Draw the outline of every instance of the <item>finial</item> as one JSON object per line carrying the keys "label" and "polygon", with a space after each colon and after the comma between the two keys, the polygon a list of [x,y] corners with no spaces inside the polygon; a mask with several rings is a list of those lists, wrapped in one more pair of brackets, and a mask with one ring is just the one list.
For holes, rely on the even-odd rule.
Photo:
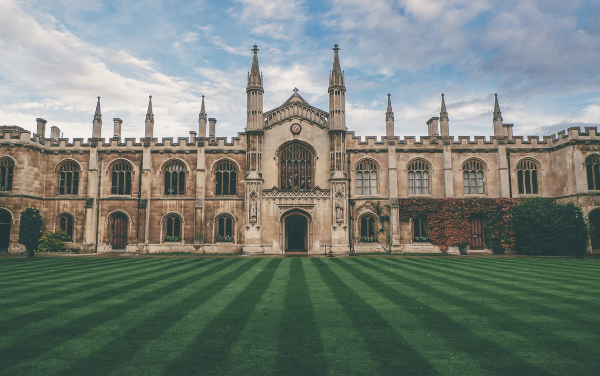
{"label": "finial", "polygon": [[296,87],[293,89],[294,93],[296,93],[300,90]]}
{"label": "finial", "polygon": [[388,99],[390,99],[391,95],[390,93],[386,94],[388,95]]}
{"label": "finial", "polygon": [[257,45],[255,44],[253,47],[252,51],[256,54],[259,50]]}
{"label": "finial", "polygon": [[205,98],[205,95],[200,96],[203,98]]}
{"label": "finial", "polygon": [[99,96],[97,98],[99,101],[101,97]]}
{"label": "finial", "polygon": [[337,44],[334,44],[334,48],[331,50],[335,51],[333,52],[336,53],[340,50]]}
{"label": "finial", "polygon": [[152,95],[149,95],[149,98],[152,99]]}

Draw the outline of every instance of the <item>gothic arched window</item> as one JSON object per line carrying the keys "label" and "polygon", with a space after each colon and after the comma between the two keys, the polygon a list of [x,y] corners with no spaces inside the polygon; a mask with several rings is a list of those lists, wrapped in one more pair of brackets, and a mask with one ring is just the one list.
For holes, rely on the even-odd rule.
{"label": "gothic arched window", "polygon": [[538,163],[535,161],[530,159],[526,159],[520,161],[517,166],[517,170],[518,186],[519,194],[538,194]]}
{"label": "gothic arched window", "polygon": [[79,165],[73,161],[67,161],[60,166],[59,171],[59,195],[66,195],[70,194],[77,195],[78,193],[78,187],[80,171]]}
{"label": "gothic arched window", "polygon": [[305,189],[312,189],[312,161],[313,157],[311,151],[305,146],[298,143],[293,143],[281,151],[280,156],[280,187],[282,190]]}
{"label": "gothic arched window", "polygon": [[165,168],[164,187],[164,195],[185,195],[185,166],[182,162],[178,161],[172,161],[167,164]]}
{"label": "gothic arched window", "polygon": [[466,161],[463,165],[463,174],[464,190],[464,194],[484,194],[484,166],[482,162],[474,159],[471,159]]}
{"label": "gothic arched window", "polygon": [[125,161],[117,161],[112,168],[112,183],[111,194],[116,195],[131,195],[131,183],[132,169],[131,164]]}
{"label": "gothic arched window", "polygon": [[73,237],[73,226],[74,220],[72,215],[68,214],[61,214],[58,219],[58,226],[60,230],[64,231],[67,235],[70,241],[72,241]]}
{"label": "gothic arched window", "polygon": [[176,214],[170,214],[164,218],[163,223],[164,227],[163,231],[164,235],[164,242],[177,242],[181,241],[181,232],[182,234],[181,227],[182,222],[180,216]]}
{"label": "gothic arched window", "polygon": [[233,220],[231,216],[225,214],[219,216],[216,221],[216,242],[233,242]]}
{"label": "gothic arched window", "polygon": [[369,214],[361,216],[360,222],[360,226],[361,242],[372,242],[376,241],[375,230],[375,225],[376,221],[374,216]]}
{"label": "gothic arched window", "polygon": [[12,189],[13,172],[14,166],[14,161],[10,158],[4,158],[0,160],[0,191],[11,191]]}
{"label": "gothic arched window", "polygon": [[228,160],[224,160],[217,165],[215,169],[216,187],[215,191],[217,195],[236,195],[236,182],[237,184],[236,175],[236,166],[233,162]]}
{"label": "gothic arched window", "polygon": [[427,219],[424,215],[419,217],[413,218],[413,242],[424,242],[429,241],[428,231],[429,231]]}
{"label": "gothic arched window", "polygon": [[588,189],[591,191],[600,190],[600,156],[596,155],[590,155],[586,160],[586,166]]}
{"label": "gothic arched window", "polygon": [[418,159],[411,162],[408,167],[409,194],[411,195],[418,194],[429,194],[429,169],[430,171],[429,163],[423,160]]}
{"label": "gothic arched window", "polygon": [[356,168],[357,192],[358,195],[377,195],[377,164],[370,160],[366,160],[359,163]]}

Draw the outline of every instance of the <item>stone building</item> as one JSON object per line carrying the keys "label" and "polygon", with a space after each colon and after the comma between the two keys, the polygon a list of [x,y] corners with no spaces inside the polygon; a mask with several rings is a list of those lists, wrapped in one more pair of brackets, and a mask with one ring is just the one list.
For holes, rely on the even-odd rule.
{"label": "stone building", "polygon": [[[264,87],[257,56],[258,48],[254,45],[252,65],[247,84],[247,121],[245,130],[230,142],[216,135],[216,119],[207,118],[203,96],[197,129],[187,137],[158,139],[153,137],[154,119],[151,96],[145,122],[145,137],[121,139],[121,119],[114,118],[114,135],[103,139],[100,97],[93,120],[91,140],[60,138],[60,129],[52,126],[50,138],[46,138],[46,120],[37,118],[37,134],[16,126],[0,126],[0,249],[13,253],[22,251],[18,243],[19,216],[26,207],[39,208],[44,220],[43,231],[64,229],[73,240],[66,246],[88,252],[215,252],[282,253],[288,251],[305,251],[309,253],[392,250],[398,252],[439,251],[425,240],[428,226],[422,218],[400,222],[398,198],[501,198],[538,196],[573,202],[582,207],[594,227],[600,228],[600,139],[595,128],[574,128],[543,138],[514,136],[511,124],[504,123],[496,95],[492,117],[493,137],[451,137],[448,114],[442,93],[440,115],[426,121],[427,136],[400,138],[394,134],[394,116],[389,96],[385,115],[386,135],[360,139],[345,126],[345,84],[336,44],[329,82],[329,111],[313,108],[296,90],[280,107],[263,112]],[[380,233],[375,212],[363,205],[368,200],[390,206],[390,227]],[[473,217],[471,251],[487,248],[480,218]],[[591,246],[600,249],[600,240],[592,237]]]}

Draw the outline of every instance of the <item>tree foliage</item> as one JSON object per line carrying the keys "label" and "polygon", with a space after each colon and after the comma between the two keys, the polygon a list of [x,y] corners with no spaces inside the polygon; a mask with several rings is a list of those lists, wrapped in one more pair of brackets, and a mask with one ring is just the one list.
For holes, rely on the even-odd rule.
{"label": "tree foliage", "polygon": [[19,243],[25,245],[26,248],[30,257],[33,257],[33,253],[38,247],[40,238],[42,234],[42,217],[38,209],[32,208],[26,208],[21,214],[20,220],[19,237]]}
{"label": "tree foliage", "polygon": [[64,246],[66,239],[69,239],[68,235],[62,230],[58,230],[54,232],[50,231],[47,232],[40,238],[39,251],[46,252],[57,252],[62,250]]}
{"label": "tree foliage", "polygon": [[526,200],[513,211],[513,228],[515,236],[517,253],[529,255],[574,255],[581,257],[585,256],[588,242],[588,229],[581,209],[570,203],[563,205],[558,204],[552,199],[535,198]]}

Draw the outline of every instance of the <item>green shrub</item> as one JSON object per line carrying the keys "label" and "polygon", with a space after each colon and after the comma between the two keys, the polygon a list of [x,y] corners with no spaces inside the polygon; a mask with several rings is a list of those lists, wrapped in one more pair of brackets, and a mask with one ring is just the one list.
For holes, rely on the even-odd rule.
{"label": "green shrub", "polygon": [[38,209],[32,208],[26,208],[26,210],[22,212],[20,217],[19,238],[19,243],[25,245],[29,257],[34,257],[34,251],[39,247],[39,240],[42,234],[42,217],[40,214]]}
{"label": "green shrub", "polygon": [[365,236],[361,237],[361,242],[377,242],[377,238],[374,236]]}
{"label": "green shrub", "polygon": [[588,242],[588,229],[581,209],[570,203],[561,206],[551,199],[539,198],[525,200],[515,208],[512,214],[513,229],[515,236],[515,249],[518,254],[531,255],[575,255],[582,258],[585,254]]}
{"label": "green shrub", "polygon": [[66,239],[70,240],[70,238],[63,230],[58,230],[53,232],[51,231],[46,232],[40,239],[39,250],[41,252],[57,252],[62,251]]}
{"label": "green shrub", "polygon": [[178,236],[167,236],[164,238],[164,242],[177,242],[181,241],[181,238]]}
{"label": "green shrub", "polygon": [[218,236],[217,238],[217,242],[233,242],[233,238],[230,236]]}

